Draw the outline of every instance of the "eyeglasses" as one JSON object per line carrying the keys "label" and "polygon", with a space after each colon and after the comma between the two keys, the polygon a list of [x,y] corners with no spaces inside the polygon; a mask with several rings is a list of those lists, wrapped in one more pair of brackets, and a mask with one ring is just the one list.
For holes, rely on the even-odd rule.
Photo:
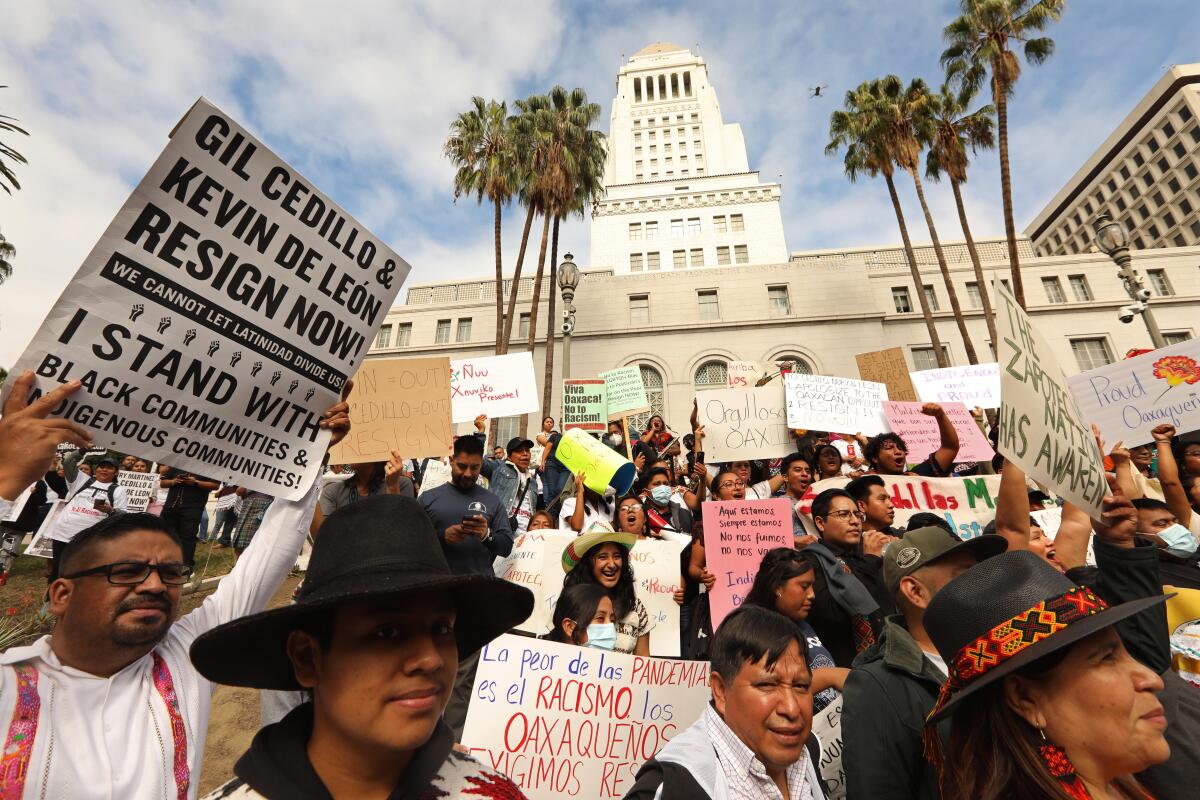
{"label": "eyeglasses", "polygon": [[849,519],[852,515],[861,521],[865,521],[866,515],[864,512],[847,510],[843,509],[844,510],[832,511],[826,515],[826,518],[830,518]]}
{"label": "eyeglasses", "polygon": [[139,585],[147,579],[152,571],[157,573],[162,583],[171,586],[184,585],[193,572],[193,567],[182,563],[173,563],[151,564],[144,562],[115,562],[60,577],[71,579],[103,574],[111,585],[134,586]]}
{"label": "eyeglasses", "polygon": [[722,482],[718,487],[722,489],[735,488],[745,488],[747,484],[744,481],[740,480]]}

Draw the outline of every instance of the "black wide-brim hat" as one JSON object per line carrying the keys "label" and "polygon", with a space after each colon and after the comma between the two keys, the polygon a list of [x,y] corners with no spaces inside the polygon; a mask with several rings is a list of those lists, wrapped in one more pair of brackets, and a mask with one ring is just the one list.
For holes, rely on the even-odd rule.
{"label": "black wide-brim hat", "polygon": [[924,617],[924,627],[947,666],[949,676],[928,723],[936,722],[956,710],[962,701],[1018,669],[1167,600],[1169,595],[1146,597],[1111,607],[1087,588],[1078,586],[1034,553],[1022,550],[1002,553],[980,562],[946,584],[931,600]]}
{"label": "black wide-brim hat", "polygon": [[216,683],[263,689],[300,690],[285,648],[288,636],[314,615],[354,603],[401,603],[407,598],[442,594],[451,597],[457,610],[455,631],[460,659],[466,657],[531,615],[535,599],[528,589],[492,576],[452,574],[430,519],[416,499],[386,494],[367,497],[327,516],[314,543],[302,589],[294,604],[241,618],[216,627],[197,638],[190,649],[191,662],[202,675]]}

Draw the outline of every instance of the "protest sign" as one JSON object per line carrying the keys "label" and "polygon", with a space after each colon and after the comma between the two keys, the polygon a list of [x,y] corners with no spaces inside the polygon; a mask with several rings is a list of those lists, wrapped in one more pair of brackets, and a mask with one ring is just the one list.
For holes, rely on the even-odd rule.
{"label": "protest sign", "polygon": [[34,486],[31,485],[21,492],[13,503],[9,510],[0,521],[5,522],[10,522],[14,521],[20,516],[32,493]]}
{"label": "protest sign", "polygon": [[846,777],[842,763],[842,753],[843,749],[841,723],[843,697],[840,693],[836,699],[821,711],[813,715],[812,732],[817,738],[820,746],[820,759],[817,767],[819,773],[827,785],[826,800],[843,800],[846,796]]}
{"label": "protest sign", "polygon": [[347,400],[350,406],[351,432],[330,451],[330,462],[347,464],[387,461],[393,448],[407,458],[440,457],[446,454],[453,444],[450,392],[450,362],[446,357],[410,359],[369,359],[354,376],[354,386]]}
{"label": "protest sign", "polygon": [[634,776],[643,763],[699,718],[709,700],[708,662],[648,658],[527,638],[507,634],[486,645],[480,654],[462,742],[485,766],[508,775],[530,800],[560,800],[565,796],[603,799],[623,797],[632,786]]}
{"label": "protest sign", "polygon": [[471,421],[481,414],[494,418],[527,414],[540,410],[541,401],[537,386],[531,352],[516,353],[454,360],[450,364],[450,384],[452,407],[452,419],[455,423]]}
{"label": "protest sign", "polygon": [[449,482],[451,477],[451,469],[449,465],[444,463],[439,459],[432,459],[424,465],[419,495],[439,486]]}
{"label": "protest sign", "polygon": [[870,435],[886,432],[889,428],[882,412],[881,402],[889,399],[888,389],[884,384],[837,377],[796,373],[790,373],[783,378],[786,391],[787,425],[792,428]]}
{"label": "protest sign", "polygon": [[726,615],[739,606],[750,589],[764,554],[775,547],[793,547],[792,503],[787,497],[763,500],[711,501],[703,502],[704,540],[708,571],[717,577],[710,591],[710,605],[713,629],[717,629]]}
{"label": "protest sign", "polygon": [[46,533],[51,530],[59,514],[67,502],[63,499],[54,500],[45,517],[24,551],[24,555],[49,559],[53,558],[53,548],[50,540],[45,537]]}
{"label": "protest sign", "polygon": [[998,362],[1002,365],[1001,380],[1002,399],[999,428],[999,452],[1018,466],[1032,479],[1048,487],[1098,519],[1101,501],[1108,489],[1104,475],[1103,458],[1091,432],[1089,422],[1068,387],[1068,382],[1047,341],[1009,291],[999,280],[994,285],[997,301]]}
{"label": "protest sign", "polygon": [[[958,478],[930,478],[914,475],[881,475],[895,510],[894,528],[904,528],[913,514],[928,512],[941,516],[960,539],[967,540],[982,535],[985,525],[994,519],[996,500],[999,491],[1000,477],[995,475]],[[849,478],[831,478],[814,483],[805,494],[798,505],[799,516],[807,532],[816,535],[817,531],[811,519],[811,505],[814,498],[822,491],[833,488],[844,488],[849,482]]]}
{"label": "protest sign", "polygon": [[641,374],[640,367],[633,365],[604,372],[599,376],[605,381],[607,413],[609,419],[651,411]]}
{"label": "protest sign", "polygon": [[564,431],[575,429],[602,433],[607,430],[608,417],[606,407],[605,381],[597,379],[565,379],[563,383],[562,412],[562,425]]}
{"label": "protest sign", "polygon": [[637,476],[636,468],[631,461],[577,427],[563,434],[555,451],[555,457],[574,474],[584,473],[586,478],[585,485],[602,494],[610,485],[621,496],[628,492]]}
{"label": "protest sign", "polygon": [[762,387],[743,389],[721,389],[698,392],[696,396],[699,422],[705,429],[704,450],[710,463],[749,459],[781,457],[795,450],[785,417],[783,384],[775,384]]}
{"label": "protest sign", "polygon": [[998,362],[918,371],[909,374],[920,401],[941,403],[952,402],[961,402],[969,408],[980,407],[987,409],[1000,407],[1000,383]]}
{"label": "protest sign", "polygon": [[37,377],[30,399],[77,378],[84,386],[51,413],[84,425],[98,444],[271,495],[300,499],[317,476],[330,434],[318,428],[322,413],[337,400],[347,378],[361,362],[410,268],[400,257],[224,113],[202,97],[177,125],[168,144],[116,215],[47,316],[12,372],[32,369]]}
{"label": "protest sign", "polygon": [[680,656],[680,607],[674,600],[674,590],[680,586],[680,554],[685,546],[684,542],[648,538],[637,541],[629,555],[636,579],[635,593],[645,607],[653,626],[649,636],[650,652],[652,656],[675,657]]}
{"label": "protest sign", "polygon": [[127,512],[132,513],[145,512],[150,504],[156,497],[159,489],[160,477],[157,473],[141,473],[121,470],[118,474],[118,484],[126,488],[127,496]]}
{"label": "protest sign", "polygon": [[1106,443],[1112,445],[1119,441],[1128,447],[1150,443],[1153,439],[1150,431],[1159,424],[1170,423],[1181,433],[1200,429],[1200,339],[1192,339],[1073,376],[1068,381],[1070,389],[1086,419],[1097,424]]}
{"label": "protest sign", "polygon": [[535,604],[530,617],[513,628],[536,635],[546,634],[551,628],[553,605],[561,589],[564,575],[561,565],[561,555],[566,546],[577,537],[574,533],[551,530],[538,530],[518,535],[508,556],[496,558],[493,566],[496,576],[527,588],[533,593]]}
{"label": "protest sign", "polygon": [[863,353],[856,355],[856,360],[860,377],[865,381],[885,384],[886,388],[886,399],[906,401],[916,401],[918,397],[911,379],[903,351],[899,346],[888,349]]}
{"label": "protest sign", "polygon": [[727,388],[750,388],[755,386],[757,382],[763,375],[763,370],[757,362],[747,361],[732,361],[727,364]]}
{"label": "protest sign", "polygon": [[[882,405],[885,416],[892,431],[900,435],[908,449],[908,461],[915,464],[923,461],[940,447],[940,434],[937,421],[934,417],[921,413],[922,403],[916,402],[884,401]],[[969,410],[961,403],[942,403],[942,407],[958,435],[959,447],[955,462],[977,462],[990,460],[994,454],[992,447],[976,423]]]}

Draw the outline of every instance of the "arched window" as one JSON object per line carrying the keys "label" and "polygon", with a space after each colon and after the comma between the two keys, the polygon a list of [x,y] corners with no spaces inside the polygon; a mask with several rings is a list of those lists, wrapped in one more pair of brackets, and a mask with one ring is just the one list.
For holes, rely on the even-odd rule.
{"label": "arched window", "polygon": [[694,376],[694,389],[701,390],[720,388],[726,388],[728,383],[727,366],[725,362],[720,360],[710,360],[701,364],[697,369]]}
{"label": "arched window", "polygon": [[666,417],[663,376],[653,367],[643,364],[639,366],[642,380],[650,407],[650,411],[629,417],[628,423],[631,431],[644,431],[652,415],[657,414]]}

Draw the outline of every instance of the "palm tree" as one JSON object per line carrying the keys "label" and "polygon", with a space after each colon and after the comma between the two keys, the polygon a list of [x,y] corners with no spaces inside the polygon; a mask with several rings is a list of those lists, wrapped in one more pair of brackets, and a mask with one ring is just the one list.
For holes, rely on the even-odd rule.
{"label": "palm tree", "polygon": [[12,261],[16,254],[15,247],[9,242],[5,238],[0,232],[0,284],[2,284],[12,275]]}
{"label": "palm tree", "polygon": [[485,197],[494,204],[495,290],[496,322],[495,353],[501,353],[503,282],[501,235],[502,207],[510,201],[514,192],[517,176],[515,156],[506,104],[490,101],[475,95],[470,109],[460,114],[450,126],[450,132],[444,145],[444,153],[458,168],[454,177],[455,197],[474,194],[480,205]]}
{"label": "palm tree", "polygon": [[[11,195],[11,187],[19,190],[21,186],[9,164],[5,163],[5,158],[23,164],[28,163],[26,158],[6,143],[0,141],[0,189]],[[0,132],[10,132],[28,136],[28,132],[14,124],[16,120],[11,116],[0,114]],[[8,86],[0,86],[1,89]]]}
{"label": "palm tree", "polygon": [[1008,141],[1008,98],[1021,74],[1021,64],[1011,45],[1019,42],[1027,62],[1041,65],[1054,51],[1054,42],[1050,38],[1030,36],[1043,31],[1050,22],[1060,20],[1066,0],[961,0],[962,14],[944,29],[944,37],[948,45],[940,57],[949,78],[963,86],[977,90],[989,75],[997,117],[1003,209],[1014,296],[1023,307],[1025,302],[1020,269],[1012,205],[1011,177]]}
{"label": "palm tree", "polygon": [[843,110],[833,112],[830,119],[830,141],[824,150],[828,156],[844,150],[844,171],[852,183],[863,173],[871,177],[884,176],[900,231],[908,263],[932,347],[939,367],[948,366],[927,299],[894,181],[895,160],[888,147],[886,126],[878,110],[880,105],[870,84],[866,82],[846,93]]}
{"label": "palm tree", "polygon": [[978,252],[969,226],[960,186],[967,181],[968,147],[973,153],[994,147],[994,107],[989,103],[972,112],[967,110],[974,99],[974,94],[968,86],[956,93],[944,83],[929,108],[933,130],[926,162],[926,175],[930,180],[939,181],[943,172],[948,176],[957,207],[960,223],[971,259],[990,338],[994,348],[998,341],[989,293]]}
{"label": "palm tree", "polygon": [[932,96],[923,79],[915,79],[907,86],[894,74],[872,82],[872,95],[879,104],[879,112],[886,121],[885,126],[888,147],[896,163],[911,176],[929,230],[932,244],[959,332],[970,364],[978,363],[972,339],[969,334],[944,252],[925,195],[920,175],[921,154],[923,146],[931,140],[933,131],[930,114]]}

